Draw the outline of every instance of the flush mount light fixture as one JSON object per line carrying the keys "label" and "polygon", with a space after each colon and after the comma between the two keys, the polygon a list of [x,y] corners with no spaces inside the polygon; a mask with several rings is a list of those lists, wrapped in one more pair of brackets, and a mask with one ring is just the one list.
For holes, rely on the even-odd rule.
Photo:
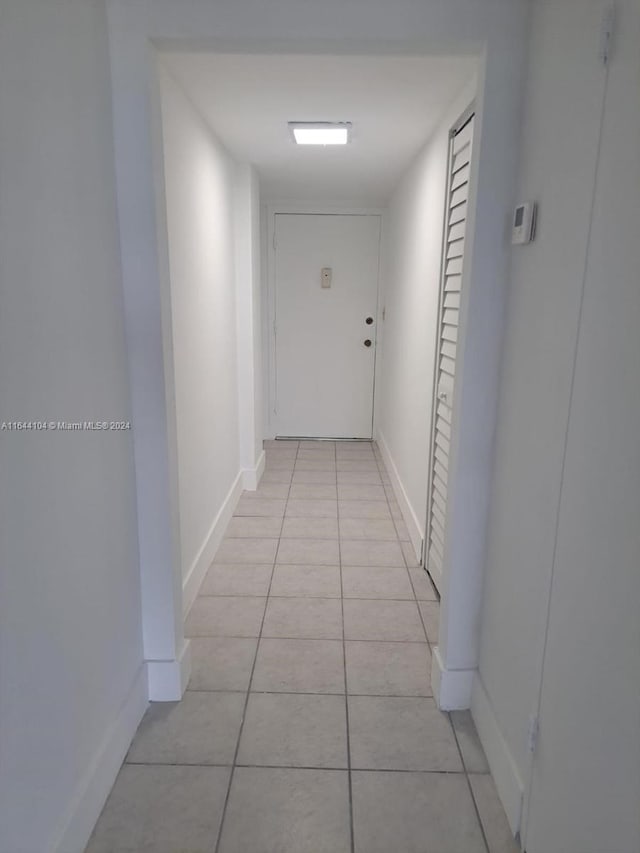
{"label": "flush mount light fixture", "polygon": [[288,123],[289,128],[296,144],[301,145],[346,145],[350,140],[351,122],[297,122],[293,121]]}

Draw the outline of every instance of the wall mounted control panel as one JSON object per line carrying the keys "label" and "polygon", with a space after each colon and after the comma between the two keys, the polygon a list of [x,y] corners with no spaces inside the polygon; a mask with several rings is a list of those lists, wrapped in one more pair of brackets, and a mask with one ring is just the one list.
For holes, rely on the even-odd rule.
{"label": "wall mounted control panel", "polygon": [[515,245],[524,244],[531,242],[535,236],[537,213],[537,206],[535,202],[527,201],[516,205],[513,218],[512,233],[511,243]]}

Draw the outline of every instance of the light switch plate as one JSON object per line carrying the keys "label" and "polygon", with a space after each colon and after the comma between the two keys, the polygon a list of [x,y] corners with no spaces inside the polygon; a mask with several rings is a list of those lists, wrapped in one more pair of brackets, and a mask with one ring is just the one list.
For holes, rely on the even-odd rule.
{"label": "light switch plate", "polygon": [[332,269],[328,267],[321,269],[321,288],[330,288],[332,284]]}

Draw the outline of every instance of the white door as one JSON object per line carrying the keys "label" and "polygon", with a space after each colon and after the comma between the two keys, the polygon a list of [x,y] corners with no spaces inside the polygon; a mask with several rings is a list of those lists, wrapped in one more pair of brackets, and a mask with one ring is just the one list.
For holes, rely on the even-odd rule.
{"label": "white door", "polygon": [[445,209],[445,235],[443,251],[439,319],[436,357],[434,407],[431,443],[430,478],[430,491],[428,498],[427,540],[425,551],[425,564],[437,588],[440,589],[442,580],[448,486],[449,457],[453,417],[453,391],[455,378],[462,277],[474,119],[472,114],[463,119],[451,133],[448,169],[447,197]]}
{"label": "white door", "polygon": [[380,228],[380,217],[375,215],[311,214],[275,214],[275,257],[275,355],[274,412],[276,436],[355,438],[372,438],[372,431]]}

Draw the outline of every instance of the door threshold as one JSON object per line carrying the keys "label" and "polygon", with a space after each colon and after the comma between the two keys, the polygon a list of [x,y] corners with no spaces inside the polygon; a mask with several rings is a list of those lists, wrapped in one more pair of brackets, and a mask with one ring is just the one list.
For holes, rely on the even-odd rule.
{"label": "door threshold", "polygon": [[353,437],[327,436],[320,437],[316,436],[301,435],[292,436],[294,435],[275,435],[275,441],[280,440],[285,441],[289,440],[324,441],[337,441],[358,443],[359,442],[369,442],[373,441],[373,438],[357,438]]}

